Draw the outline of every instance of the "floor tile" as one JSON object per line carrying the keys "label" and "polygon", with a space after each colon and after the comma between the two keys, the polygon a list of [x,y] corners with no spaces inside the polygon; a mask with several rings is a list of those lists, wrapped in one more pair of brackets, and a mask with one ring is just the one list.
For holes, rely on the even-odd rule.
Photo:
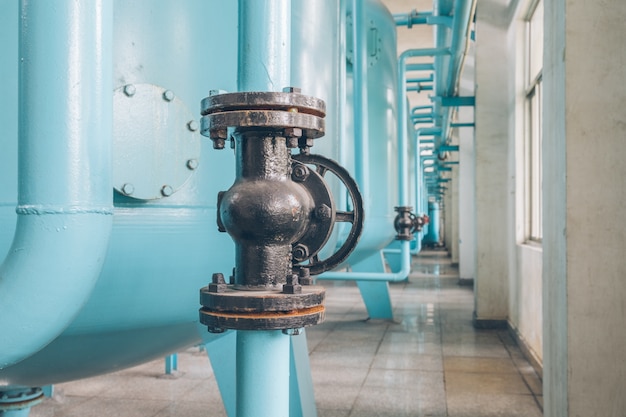
{"label": "floor tile", "polygon": [[[327,293],[326,322],[307,330],[307,341],[318,417],[420,417],[540,417],[543,400],[541,381],[507,331],[475,330],[472,323],[473,301],[472,286],[458,286],[458,270],[452,266],[445,250],[424,251],[414,259],[414,271],[407,282],[390,284],[390,292],[394,309],[394,320],[367,320],[367,313],[355,282],[323,282]],[[127,370],[55,386],[55,396],[33,409],[30,417],[174,417],[226,416],[215,378],[205,352],[196,347],[178,353],[178,370],[172,375],[164,375],[164,360],[160,359]]]}
{"label": "floor tile", "polygon": [[371,367],[374,369],[407,369],[421,371],[443,371],[443,360],[441,355],[412,354],[410,353],[381,353],[379,352],[374,359]]}
{"label": "floor tile", "polygon": [[447,405],[449,417],[540,417],[543,416],[534,399],[531,395],[498,395],[467,393],[452,394],[448,394]]}
{"label": "floor tile", "polygon": [[447,372],[466,372],[473,373],[477,372],[496,373],[512,373],[517,374],[518,370],[510,359],[504,358],[493,358],[471,357],[461,357],[447,356],[444,361],[444,370]]}
{"label": "floor tile", "polygon": [[493,394],[526,394],[530,395],[531,393],[519,374],[515,373],[479,373],[457,372],[445,372],[446,390],[449,394],[468,393]]}
{"label": "floor tile", "polygon": [[385,417],[414,417],[429,416],[433,417],[446,416],[445,394],[442,387],[441,391],[437,393],[432,392],[427,395],[415,389],[397,389],[374,387],[364,387],[358,397],[350,417],[368,417],[372,416]]}

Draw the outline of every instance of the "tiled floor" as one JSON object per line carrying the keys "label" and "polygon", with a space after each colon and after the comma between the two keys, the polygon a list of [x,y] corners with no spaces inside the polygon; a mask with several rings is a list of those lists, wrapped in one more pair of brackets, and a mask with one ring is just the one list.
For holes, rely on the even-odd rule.
{"label": "tiled floor", "polygon": [[[541,417],[541,382],[506,331],[475,330],[472,326],[473,297],[471,287],[458,285],[458,274],[443,251],[427,251],[414,260],[414,272],[407,283],[391,284],[391,293],[395,311],[395,322],[366,320],[367,315],[356,285],[349,283],[327,283],[327,318],[325,323],[307,331],[315,394],[319,417],[421,416],[480,417],[494,416],[519,417]],[[32,410],[31,417],[113,417],[226,416],[206,354],[195,347],[179,354],[179,371],[174,375],[164,375],[162,359],[128,370],[86,380],[57,385],[54,396]]]}

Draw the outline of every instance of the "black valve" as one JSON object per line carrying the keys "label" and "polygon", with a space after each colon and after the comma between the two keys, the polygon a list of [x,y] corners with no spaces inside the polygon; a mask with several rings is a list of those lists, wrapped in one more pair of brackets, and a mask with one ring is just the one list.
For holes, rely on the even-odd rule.
{"label": "black valve", "polygon": [[418,216],[411,212],[413,208],[410,206],[400,206],[393,209],[398,213],[394,221],[394,226],[397,233],[396,238],[398,240],[406,240],[408,241],[413,240],[415,233],[421,231],[426,219],[422,217]]}
{"label": "black valve", "polygon": [[[259,330],[293,329],[317,324],[324,319],[324,288],[311,285],[311,277],[334,267],[344,260],[354,248],[361,233],[363,222],[361,197],[355,183],[345,170],[329,159],[308,153],[315,139],[324,134],[325,105],[322,100],[300,94],[296,89],[281,93],[249,92],[216,95],[205,98],[202,103],[202,134],[211,138],[220,150],[221,141],[228,129],[232,129],[236,158],[236,178],[229,190],[219,193],[217,207],[218,230],[229,233],[235,242],[236,251],[235,268],[231,284],[225,284],[225,280],[218,273],[210,285],[201,289],[200,321],[216,333],[224,329]],[[353,212],[338,211],[324,175],[327,171],[335,174],[351,192]],[[352,222],[352,230],[343,246],[328,258],[320,261],[318,254],[329,239],[336,222]],[[290,150],[299,146],[301,154],[293,157]]]}

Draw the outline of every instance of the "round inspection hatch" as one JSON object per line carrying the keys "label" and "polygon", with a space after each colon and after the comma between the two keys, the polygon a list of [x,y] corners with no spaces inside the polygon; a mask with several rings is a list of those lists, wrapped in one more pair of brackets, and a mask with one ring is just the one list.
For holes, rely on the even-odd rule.
{"label": "round inspection hatch", "polygon": [[113,178],[115,190],[123,195],[141,200],[153,200],[170,196],[178,191],[193,174],[200,162],[201,142],[198,123],[182,100],[176,97],[174,92],[152,84],[128,84],[114,91],[113,158]]}

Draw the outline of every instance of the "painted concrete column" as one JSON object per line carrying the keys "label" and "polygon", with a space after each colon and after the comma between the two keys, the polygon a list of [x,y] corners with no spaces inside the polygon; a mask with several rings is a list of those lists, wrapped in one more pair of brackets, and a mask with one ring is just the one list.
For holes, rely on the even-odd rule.
{"label": "painted concrete column", "polygon": [[545,2],[544,83],[543,175],[544,229],[543,249],[544,319],[544,416],[623,416],[626,409],[626,364],[624,357],[626,342],[626,283],[624,272],[626,268],[626,163],[626,143],[624,67],[626,52],[621,46],[626,35],[626,2],[611,0],[603,3],[558,0]]}
{"label": "painted concrete column", "polygon": [[494,24],[488,15],[480,14],[481,3],[479,0],[476,27],[476,97],[475,116],[476,124],[475,161],[476,258],[475,275],[475,325],[504,325],[508,315],[508,245],[511,239],[508,233],[509,200],[508,165],[508,102],[506,94],[508,81],[507,54],[507,32],[502,27]]}

